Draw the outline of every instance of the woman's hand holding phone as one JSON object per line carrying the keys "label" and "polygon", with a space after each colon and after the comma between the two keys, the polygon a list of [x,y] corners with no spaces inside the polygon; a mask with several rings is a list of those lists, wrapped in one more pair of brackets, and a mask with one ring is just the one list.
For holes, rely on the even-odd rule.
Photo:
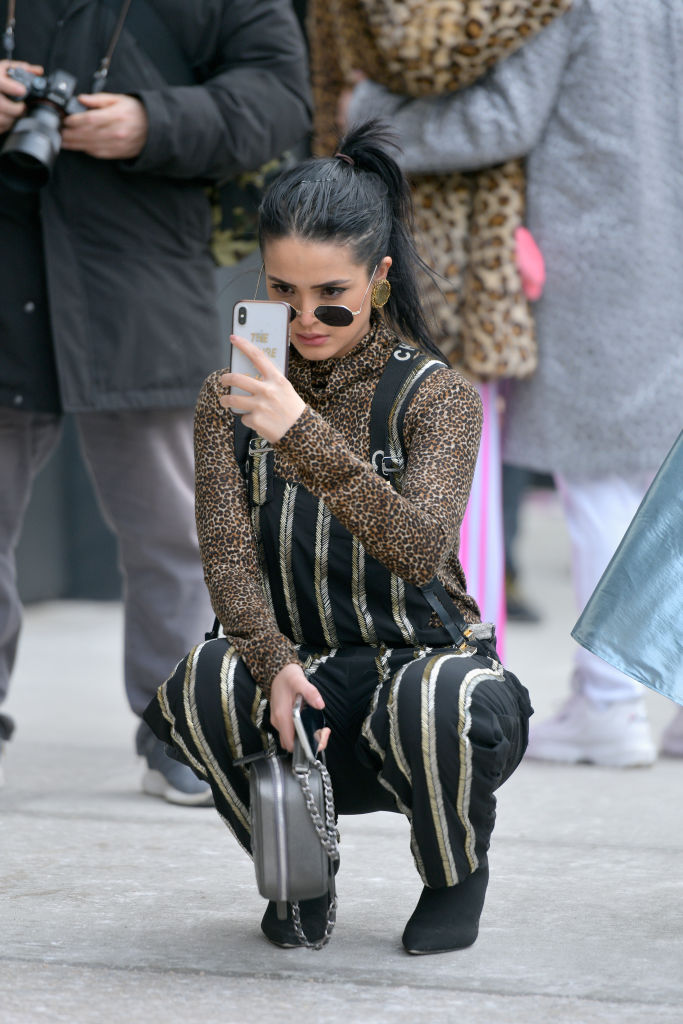
{"label": "woman's hand holding phone", "polygon": [[[233,334],[230,339],[233,346],[245,355],[253,365],[259,376],[253,377],[246,374],[227,372],[219,379],[225,388],[238,388],[248,394],[226,394],[220,397],[220,405],[242,416],[243,423],[271,443],[278,441],[303,413],[306,405],[287,379],[276,366],[258,347],[242,337]],[[291,705],[289,713],[291,720]]]}

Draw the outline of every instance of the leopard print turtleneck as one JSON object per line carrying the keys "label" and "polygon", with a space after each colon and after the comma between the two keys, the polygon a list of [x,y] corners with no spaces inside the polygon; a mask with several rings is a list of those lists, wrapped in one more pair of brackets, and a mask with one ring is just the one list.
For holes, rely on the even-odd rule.
{"label": "leopard print turtleneck", "polygon": [[[398,340],[379,319],[366,335],[345,357],[308,362],[292,348],[288,379],[307,404],[301,416],[275,446],[274,472],[290,483],[299,483],[324,503],[344,527],[359,539],[366,551],[407,582],[422,586],[437,574],[468,622],[479,621],[478,605],[467,595],[464,575],[458,559],[459,533],[472,481],[482,425],[481,403],[476,389],[453,368],[438,369],[424,380],[409,403],[404,422],[404,443],[407,459],[400,495],[369,463],[371,403],[375,387]],[[234,454],[233,414],[218,404],[223,390],[219,370],[204,381],[195,416],[196,520],[205,577],[216,615],[256,681],[267,695],[273,678],[286,664],[298,661],[295,644],[279,631],[265,595],[245,484]]]}

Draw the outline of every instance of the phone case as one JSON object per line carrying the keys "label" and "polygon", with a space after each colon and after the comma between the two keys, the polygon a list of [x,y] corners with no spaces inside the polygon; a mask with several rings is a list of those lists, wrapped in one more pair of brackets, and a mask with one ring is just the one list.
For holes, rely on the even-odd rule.
{"label": "phone case", "polygon": [[[288,368],[290,308],[287,303],[275,300],[241,300],[234,304],[232,333],[250,341],[263,351],[285,376]],[[257,376],[257,372],[252,362],[238,349],[230,346],[230,372],[242,373],[251,376]],[[232,388],[235,394],[244,394],[244,389]]]}

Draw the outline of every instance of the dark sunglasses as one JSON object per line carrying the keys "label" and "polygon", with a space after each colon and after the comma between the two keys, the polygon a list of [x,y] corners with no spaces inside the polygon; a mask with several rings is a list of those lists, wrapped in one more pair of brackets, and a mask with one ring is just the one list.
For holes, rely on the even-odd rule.
{"label": "dark sunglasses", "polygon": [[[320,305],[313,310],[307,311],[298,310],[290,304],[290,322],[294,320],[297,315],[301,316],[305,312],[312,312],[316,319],[327,326],[336,327],[350,326],[353,322],[354,318],[361,313],[366,298],[372,284],[377,265],[371,274],[369,282],[362,299],[360,308],[355,312],[343,305]],[[257,294],[263,270],[262,265],[256,289]]]}

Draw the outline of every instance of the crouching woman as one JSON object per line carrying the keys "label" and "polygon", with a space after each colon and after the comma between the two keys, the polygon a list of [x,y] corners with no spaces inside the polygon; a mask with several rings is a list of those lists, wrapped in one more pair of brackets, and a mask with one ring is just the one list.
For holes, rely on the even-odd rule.
{"label": "crouching woman", "polygon": [[[468,498],[481,433],[481,407],[476,389],[443,361],[430,339],[421,307],[407,182],[388,151],[382,128],[370,123],[349,134],[334,157],[308,160],[276,179],[260,209],[260,242],[269,297],[291,304],[290,362],[287,376],[245,339],[232,339],[254,364],[259,377],[217,371],[204,384],[196,410],[196,512],[205,578],[225,636],[199,644],[177,668],[145,712],[146,722],[211,785],[217,810],[246,851],[250,851],[248,769],[234,761],[262,750],[293,747],[292,707],[298,695],[325,712],[324,744],[339,814],[385,809],[401,811],[410,821],[412,854],[424,888],[402,936],[406,951],[421,954],[464,948],[476,940],[488,879],[487,854],[495,817],[495,791],[518,765],[527,743],[528,693],[498,659],[492,630],[482,625],[458,560],[459,529]],[[260,926],[269,940],[284,947],[299,944],[291,916],[281,922],[269,903]],[[301,920],[309,939],[321,938],[326,924],[327,897],[301,903]]]}

